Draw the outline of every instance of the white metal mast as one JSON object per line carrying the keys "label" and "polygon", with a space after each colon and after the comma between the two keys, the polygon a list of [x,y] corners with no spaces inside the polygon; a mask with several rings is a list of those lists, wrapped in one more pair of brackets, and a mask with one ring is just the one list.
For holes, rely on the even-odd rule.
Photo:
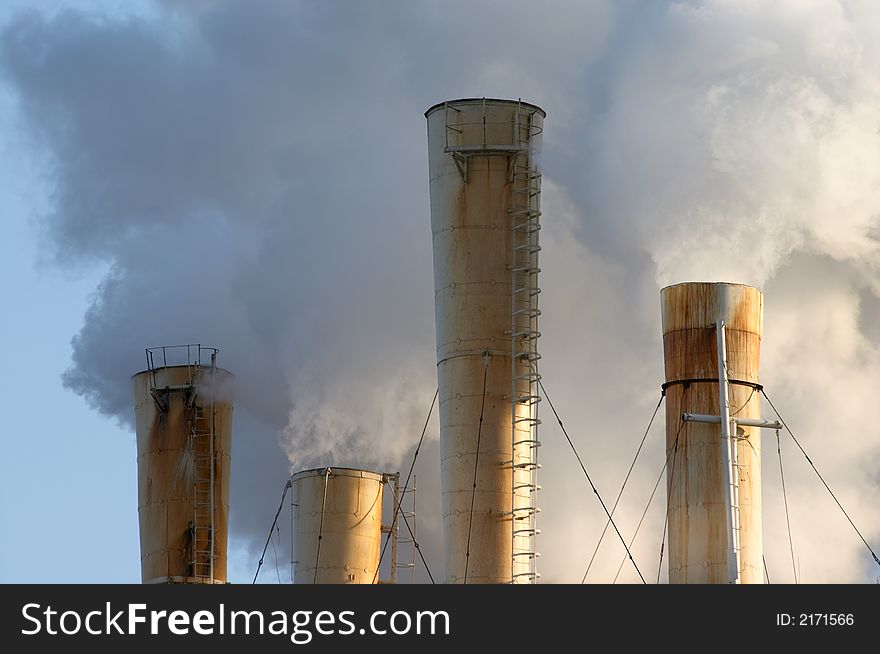
{"label": "white metal mast", "polygon": [[724,480],[728,511],[727,516],[728,563],[730,584],[740,584],[740,544],[739,493],[738,472],[736,463],[737,449],[731,438],[731,432],[736,433],[736,427],[731,425],[729,398],[729,386],[727,366],[725,324],[720,318],[716,324],[720,416],[722,443],[721,451]]}
{"label": "white metal mast", "polygon": [[730,414],[726,335],[725,324],[722,318],[716,321],[716,331],[719,395],[719,416],[688,413],[682,413],[682,420],[686,422],[715,423],[721,425],[721,448],[722,470],[725,491],[728,555],[728,584],[741,584],[741,562],[739,481],[738,460],[738,450],[736,441],[737,425],[760,428],[779,429],[783,426],[777,421],[769,421],[758,419],[733,419]]}

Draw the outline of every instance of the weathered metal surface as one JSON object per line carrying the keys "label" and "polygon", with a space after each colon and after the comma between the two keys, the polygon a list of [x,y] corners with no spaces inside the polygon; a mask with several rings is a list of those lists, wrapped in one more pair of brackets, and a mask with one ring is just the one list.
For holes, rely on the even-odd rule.
{"label": "weathered metal surface", "polygon": [[[525,417],[529,407],[512,406],[513,378],[530,372],[528,360],[513,360],[511,353],[518,344],[511,342],[512,289],[511,173],[512,147],[536,148],[544,113],[536,106],[512,101],[478,99],[437,105],[427,111],[429,166],[441,438],[441,478],[446,583],[508,583],[520,576],[528,580],[529,559],[512,556],[518,549],[527,555],[528,537],[513,537],[511,509],[532,504],[535,500],[525,486],[530,471],[526,468],[515,469],[511,462],[524,463],[529,455],[526,446],[514,453],[513,441],[529,439],[529,425],[519,423],[514,437],[514,416]],[[533,120],[524,140],[517,130],[517,111]],[[517,395],[527,392],[528,384],[517,386]],[[457,161],[451,152],[468,155]],[[486,380],[485,401],[483,394],[484,371]],[[514,497],[513,485],[521,486]]]}
{"label": "weathered metal surface", "polygon": [[293,582],[299,584],[377,584],[380,558],[382,529],[383,475],[368,471],[345,468],[319,468],[296,473],[292,479],[292,487],[294,508],[294,545]]}
{"label": "weathered metal surface", "polygon": [[[763,328],[763,296],[757,289],[739,284],[713,283],[686,283],[664,288],[661,293],[666,382],[703,378],[711,381],[669,385],[666,390],[667,454],[670,462],[667,471],[667,487],[669,510],[669,583],[728,583],[727,517],[722,465],[720,424],[682,422],[682,413],[719,415],[719,402],[716,321],[722,318],[726,326],[728,376],[732,380],[759,383],[760,346]],[[741,583],[759,583],[763,581],[760,471],[761,429],[739,426],[737,443],[739,483]],[[759,394],[752,387],[733,383],[730,392],[731,417],[755,419],[760,417]],[[677,434],[679,438],[678,451],[670,456]]]}
{"label": "weathered metal surface", "polygon": [[[193,572],[192,525],[195,511],[194,477],[195,473],[191,423],[186,402],[191,401],[203,408],[203,416],[196,428],[203,431],[209,429],[210,412],[209,379],[214,374],[215,391],[213,424],[214,434],[214,583],[225,583],[227,574],[227,549],[232,423],[232,406],[227,382],[233,376],[224,369],[181,365],[164,367],[133,375],[137,442],[138,492],[142,582],[147,583],[177,582],[190,583],[211,583]],[[184,387],[198,389],[192,398]],[[151,394],[151,386],[159,390]]]}

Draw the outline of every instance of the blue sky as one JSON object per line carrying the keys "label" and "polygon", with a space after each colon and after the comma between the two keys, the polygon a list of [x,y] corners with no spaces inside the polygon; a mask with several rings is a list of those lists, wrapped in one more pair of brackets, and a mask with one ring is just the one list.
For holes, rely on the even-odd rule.
{"label": "blue sky", "polygon": [[[91,409],[83,399],[62,386],[61,375],[71,364],[71,337],[79,330],[91,296],[106,271],[105,265],[84,266],[80,271],[60,270],[47,261],[40,217],[46,209],[49,188],[46,172],[29,154],[15,117],[12,94],[4,87],[0,94],[0,210],[5,235],[0,244],[4,296],[8,311],[0,324],[0,337],[5,345],[5,373],[0,380],[3,410],[0,414],[0,441],[3,453],[0,480],[0,581],[11,583],[94,582],[131,583],[140,581],[135,448],[133,433]],[[0,7],[0,25],[20,9],[38,9],[50,13],[69,6],[94,11],[120,11],[114,2],[12,2]],[[128,10],[139,10],[136,3],[126,3]]]}
{"label": "blue sky", "polygon": [[[89,408],[81,397],[62,387],[61,375],[71,363],[71,336],[78,331],[90,297],[105,271],[99,265],[75,275],[58,270],[42,261],[40,231],[35,219],[46,186],[34,169],[23,177],[21,152],[5,138],[0,159],[0,177],[7,181],[0,188],[0,202],[5,236],[0,242],[4,294],[8,312],[0,325],[5,361],[0,390],[4,399],[0,428],[4,467],[0,477],[0,522],[3,526],[0,547],[0,579],[5,582],[87,582],[100,579],[112,582],[139,581],[136,502],[135,451],[133,434]],[[11,134],[7,100],[0,113],[4,136]]]}

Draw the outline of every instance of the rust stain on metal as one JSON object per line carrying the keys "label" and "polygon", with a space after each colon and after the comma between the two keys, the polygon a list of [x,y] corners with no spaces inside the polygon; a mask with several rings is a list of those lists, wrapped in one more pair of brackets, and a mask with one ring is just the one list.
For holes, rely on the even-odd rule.
{"label": "rust stain on metal", "polygon": [[[739,284],[707,283],[686,283],[664,288],[661,293],[664,357],[667,382],[708,378],[711,382],[669,385],[666,392],[667,452],[671,451],[684,412],[719,415],[716,321],[721,317],[726,325],[728,373],[730,379],[759,383],[760,346],[763,328],[763,296],[757,289]],[[727,541],[725,492],[723,480],[720,425],[688,423],[682,427],[675,470],[666,473],[669,508],[669,571],[671,583],[727,583]],[[737,450],[739,461],[742,583],[761,583],[763,579],[760,484],[760,429],[740,428]],[[749,386],[732,384],[730,396],[731,416],[760,418],[760,396]]]}
{"label": "rust stain on metal", "polygon": [[[192,378],[192,366],[171,366],[137,374],[133,377],[137,439],[138,491],[142,582],[169,581],[199,583],[192,564],[195,559],[206,563],[207,556],[194,553],[192,529],[195,513],[195,495],[194,484],[196,455],[205,453],[195,452],[192,437],[192,412],[186,405],[191,398],[182,390],[151,392],[153,373],[158,389],[186,386]],[[232,422],[232,403],[222,391],[215,400],[214,431],[214,523],[215,537],[214,582],[225,583],[227,574],[227,548]],[[207,422],[211,419],[204,394],[198,392],[192,400],[206,410],[194,427],[201,432],[211,429]],[[216,368],[219,389],[232,376],[227,371]]]}

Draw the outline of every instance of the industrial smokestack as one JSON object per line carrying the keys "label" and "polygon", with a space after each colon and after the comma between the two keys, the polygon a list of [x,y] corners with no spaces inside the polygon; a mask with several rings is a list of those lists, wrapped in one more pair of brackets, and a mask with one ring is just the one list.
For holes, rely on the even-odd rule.
{"label": "industrial smokestack", "polygon": [[538,577],[535,568],[538,375],[538,249],[540,176],[535,159],[545,115],[541,108],[521,101],[470,99],[439,103],[427,111],[441,441],[441,477],[446,583],[530,583]]}
{"label": "industrial smokestack", "polygon": [[[760,419],[759,367],[763,320],[763,296],[757,289],[739,284],[719,283],[685,283],[664,288],[661,292],[663,338],[666,376],[666,426],[669,554],[669,583],[763,583],[761,503],[761,428],[741,424]],[[704,421],[685,421],[684,413],[702,415]],[[720,401],[722,387],[728,388],[726,405]],[[724,423],[731,438],[725,439]]]}
{"label": "industrial smokestack", "polygon": [[[227,576],[227,549],[232,410],[226,383],[233,375],[216,367],[216,349],[196,345],[147,349],[147,369],[133,376],[138,458],[138,498],[142,583],[225,583]],[[178,365],[169,364],[169,358],[186,361]]]}
{"label": "industrial smokestack", "polygon": [[[333,467],[302,471],[292,476],[293,530],[293,582],[297,584],[377,584],[381,552],[381,534],[392,526],[382,527],[382,510],[385,484],[392,482],[396,509],[398,475],[382,474],[364,470]],[[393,581],[396,571],[396,533],[392,533],[394,545],[390,563]]]}

